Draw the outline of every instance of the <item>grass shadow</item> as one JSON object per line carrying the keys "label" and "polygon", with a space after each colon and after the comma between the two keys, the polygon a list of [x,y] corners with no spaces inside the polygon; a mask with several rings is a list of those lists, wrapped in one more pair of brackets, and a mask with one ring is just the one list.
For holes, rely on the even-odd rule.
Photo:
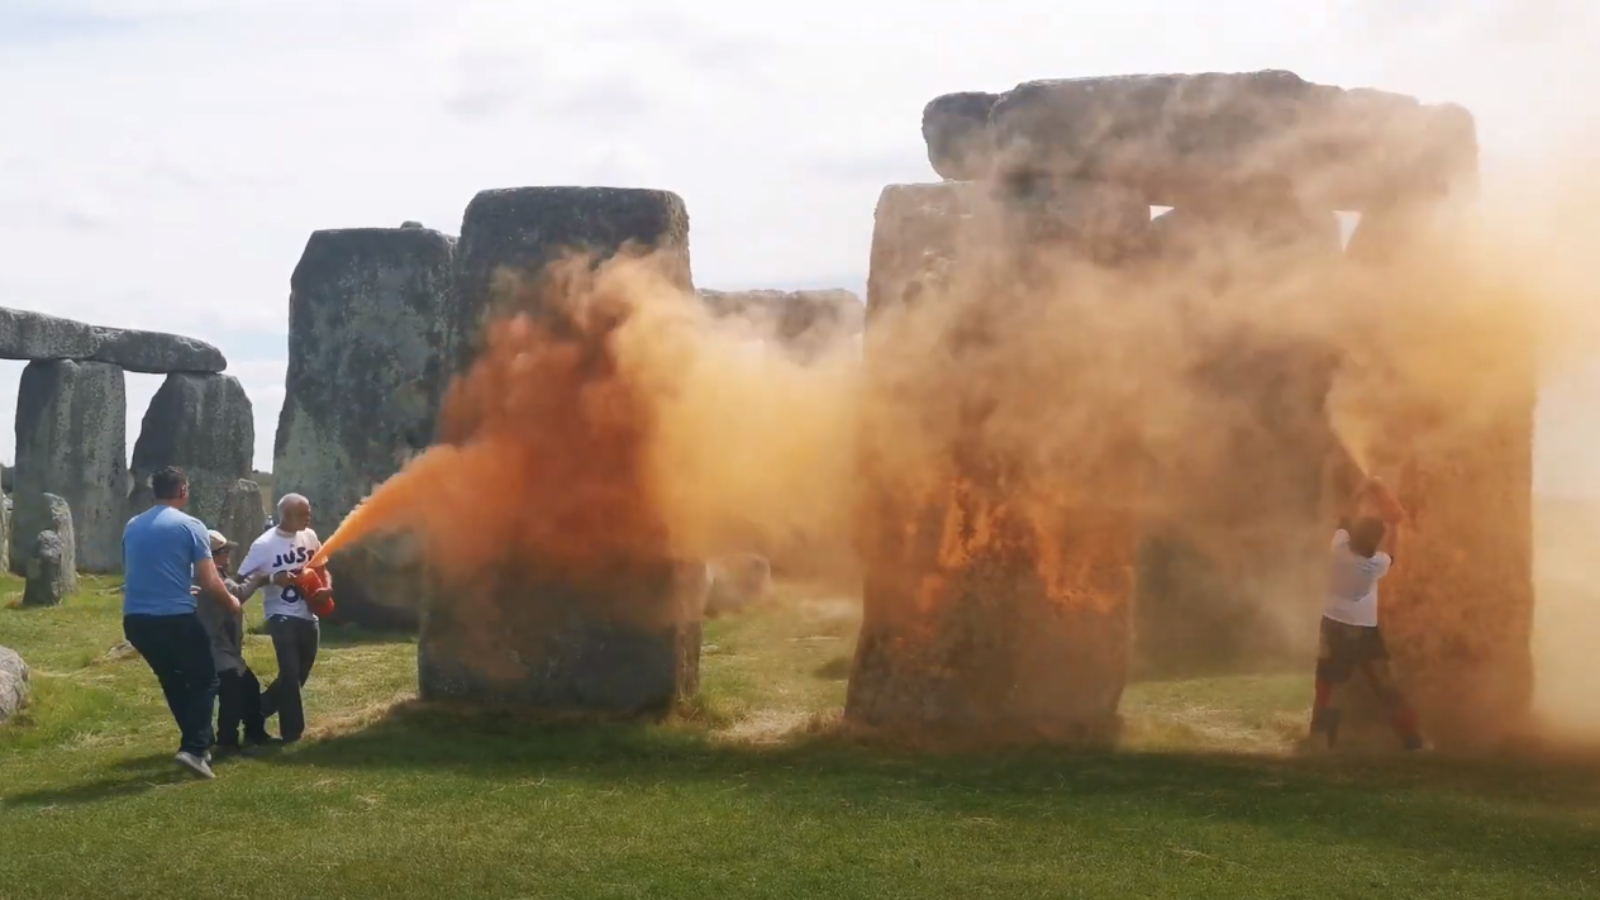
{"label": "grass shadow", "polygon": [[136,758],[123,761],[113,766],[113,770],[124,774],[111,775],[74,785],[15,794],[0,803],[6,806],[28,806],[41,807],[90,804],[138,795],[152,790],[197,780],[193,774],[178,768],[169,755]]}
{"label": "grass shadow", "polygon": [[1155,820],[1226,820],[1254,828],[1304,830],[1315,840],[1393,847],[1471,867],[1504,852],[1502,834],[1515,833],[1541,865],[1579,880],[1595,876],[1592,852],[1600,843],[1600,761],[1550,761],[1531,767],[1524,761],[1399,757],[1268,757],[1218,753],[1157,753],[1038,747],[986,753],[916,749],[865,743],[846,734],[823,732],[760,748],[706,740],[704,731],[683,727],[529,719],[508,713],[454,713],[411,702],[359,731],[312,741],[278,758],[274,764],[411,773],[425,771],[491,781],[532,777],[577,780],[612,789],[648,783],[676,783],[686,788],[734,783],[763,797],[776,814],[808,814],[820,806],[845,803],[891,817],[929,806],[950,817],[976,815],[1036,822],[1093,809],[1134,810]]}

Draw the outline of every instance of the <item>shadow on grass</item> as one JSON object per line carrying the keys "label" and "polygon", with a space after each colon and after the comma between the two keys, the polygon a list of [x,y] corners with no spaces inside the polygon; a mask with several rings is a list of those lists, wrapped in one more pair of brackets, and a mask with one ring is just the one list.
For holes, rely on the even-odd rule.
{"label": "shadow on grass", "polygon": [[413,774],[423,770],[489,782],[531,776],[587,782],[608,787],[673,782],[686,789],[734,783],[769,802],[775,815],[812,815],[839,803],[896,817],[932,807],[945,815],[1034,821],[1096,813],[1161,821],[1227,821],[1267,831],[1297,832],[1315,841],[1408,848],[1418,855],[1449,858],[1445,865],[1482,866],[1506,858],[1505,834],[1517,834],[1519,859],[1581,881],[1600,877],[1600,763],[1592,758],[1537,763],[1428,757],[1271,757],[1186,753],[1144,753],[1038,748],[989,752],[907,751],[834,734],[813,735],[773,747],[759,748],[707,741],[703,733],[687,727],[533,721],[503,712],[461,714],[408,703],[363,730],[310,743],[280,757],[274,764]]}
{"label": "shadow on grass", "polygon": [[116,773],[68,787],[28,792],[11,796],[5,803],[12,806],[42,806],[87,804],[134,796],[155,789],[197,780],[192,774],[179,768],[169,754],[156,754],[122,760],[109,767]]}

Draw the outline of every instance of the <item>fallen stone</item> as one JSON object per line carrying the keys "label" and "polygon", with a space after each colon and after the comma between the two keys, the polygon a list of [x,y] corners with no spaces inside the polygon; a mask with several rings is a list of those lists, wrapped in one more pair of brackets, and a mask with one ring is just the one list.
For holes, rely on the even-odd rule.
{"label": "fallen stone", "polygon": [[[405,227],[398,229],[353,229],[318,231],[311,236],[291,279],[288,390],[280,416],[273,469],[277,489],[305,494],[327,534],[378,485],[400,470],[411,456],[430,445],[449,366],[454,239],[433,230]],[[405,586],[416,578],[385,582],[393,591],[377,587],[391,574],[382,558],[398,552],[384,539],[340,553],[330,567],[338,588],[335,620],[377,628],[416,628],[420,598]]]}
{"label": "fallen stone", "polygon": [[149,486],[150,476],[164,467],[180,467],[189,480],[190,499],[185,511],[215,529],[222,522],[229,491],[251,471],[255,440],[253,407],[238,379],[230,375],[169,374],[152,399],[142,421],[140,434],[135,444],[130,472],[135,486],[129,515],[138,515],[155,502]]}
{"label": "fallen stone", "polygon": [[29,559],[23,605],[33,607],[58,606],[68,594],[68,572],[64,567],[64,546],[62,538],[51,530],[38,533]]}
{"label": "fallen stone", "polygon": [[859,335],[864,325],[865,307],[854,293],[844,290],[808,290],[787,292],[774,290],[724,291],[702,289],[697,292],[704,305],[719,319],[736,319],[748,324],[756,335],[774,340],[791,349],[802,360],[814,359],[830,348]]}
{"label": "fallen stone", "polygon": [[530,277],[568,251],[586,251],[605,258],[629,245],[661,251],[674,281],[686,290],[692,290],[689,244],[689,216],[683,200],[674,193],[655,190],[588,187],[533,187],[482,191],[473,198],[465,213],[458,248],[451,339],[458,369],[466,367],[477,353],[483,322],[498,308],[493,286],[496,273],[503,269]]}
{"label": "fallen stone", "polygon": [[770,563],[763,557],[753,554],[742,554],[713,560],[709,565],[709,584],[704,613],[708,619],[746,611],[764,602],[771,593],[772,575]]}
{"label": "fallen stone", "polygon": [[939,96],[923,107],[922,132],[933,168],[943,178],[954,181],[982,181],[991,174],[995,155],[993,131],[989,127],[990,114],[1000,95],[982,92],[961,92]]}
{"label": "fallen stone", "polygon": [[51,528],[42,498],[46,492],[64,498],[71,510],[77,571],[111,573],[122,571],[122,530],[128,518],[129,479],[127,473],[125,375],[120,368],[103,363],[54,361],[28,363],[22,374],[16,418],[17,445],[16,502],[11,540],[13,572],[26,565],[34,537],[42,530],[56,530],[65,540],[67,533]]}
{"label": "fallen stone", "polygon": [[[985,94],[948,95],[929,104],[923,129],[936,170],[947,177],[978,177],[991,168],[1000,174],[1045,173],[1071,179],[1119,184],[1139,191],[1150,205],[1182,207],[1200,205],[1264,184],[1287,190],[1314,207],[1357,211],[1384,204],[1397,196],[1436,196],[1475,181],[1478,155],[1474,120],[1469,112],[1455,105],[1424,105],[1410,97],[1368,89],[1349,90],[1309,83],[1288,71],[1178,75],[1134,75],[1025,82],[999,96],[989,110],[989,140],[975,132]],[[994,160],[986,166],[981,153],[992,140]]]}
{"label": "fallen stone", "polygon": [[0,725],[13,718],[27,707],[29,700],[30,674],[28,666],[16,652],[0,645]]}
{"label": "fallen stone", "polygon": [[215,373],[226,369],[226,359],[219,349],[202,341],[178,335],[127,329],[104,328],[31,311],[0,308],[0,358],[35,361],[70,360],[100,362],[118,366],[128,371],[153,374],[180,372]]}

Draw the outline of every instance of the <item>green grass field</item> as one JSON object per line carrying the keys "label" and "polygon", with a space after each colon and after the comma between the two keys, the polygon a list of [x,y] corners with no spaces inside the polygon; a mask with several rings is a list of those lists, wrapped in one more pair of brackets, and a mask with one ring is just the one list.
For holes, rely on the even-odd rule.
{"label": "green grass field", "polygon": [[[121,637],[114,584],[85,580],[86,591],[56,610],[16,610],[19,583],[0,579],[0,643],[18,649],[33,667],[34,702],[23,720],[0,728],[0,898],[319,898],[705,897],[934,898],[1600,898],[1600,766],[1377,755],[1304,756],[1293,751],[1308,697],[1303,673],[1137,684],[1127,695],[1125,744],[1115,751],[912,752],[847,739],[836,728],[857,620],[852,605],[790,588],[773,607],[708,626],[704,698],[694,713],[653,726],[557,727],[497,716],[460,717],[414,705],[414,642],[328,628],[308,693],[312,739],[264,758],[218,762],[215,782],[192,781],[170,762],[177,736],[143,661],[105,655]],[[264,682],[274,669],[267,638],[251,635],[247,652]]]}

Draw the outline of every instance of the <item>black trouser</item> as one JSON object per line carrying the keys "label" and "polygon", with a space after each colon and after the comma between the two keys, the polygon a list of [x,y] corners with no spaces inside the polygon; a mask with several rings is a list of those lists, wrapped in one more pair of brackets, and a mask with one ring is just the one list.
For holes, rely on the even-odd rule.
{"label": "black trouser", "polygon": [[124,635],[157,676],[172,715],[181,732],[180,750],[201,757],[210,745],[212,736],[212,709],[218,687],[218,677],[211,651],[209,638],[196,613],[174,615],[128,615],[124,617]]}
{"label": "black trouser", "polygon": [[280,735],[284,741],[294,741],[302,736],[305,726],[301,689],[308,679],[317,655],[319,640],[319,624],[314,621],[293,616],[277,615],[268,620],[268,629],[272,638],[279,669],[277,677],[262,695],[262,713],[264,717],[279,716]]}
{"label": "black trouser", "polygon": [[217,742],[223,747],[238,747],[240,743],[240,727],[243,726],[244,740],[259,743],[267,739],[259,679],[247,666],[242,671],[230,669],[219,672],[219,693]]}

